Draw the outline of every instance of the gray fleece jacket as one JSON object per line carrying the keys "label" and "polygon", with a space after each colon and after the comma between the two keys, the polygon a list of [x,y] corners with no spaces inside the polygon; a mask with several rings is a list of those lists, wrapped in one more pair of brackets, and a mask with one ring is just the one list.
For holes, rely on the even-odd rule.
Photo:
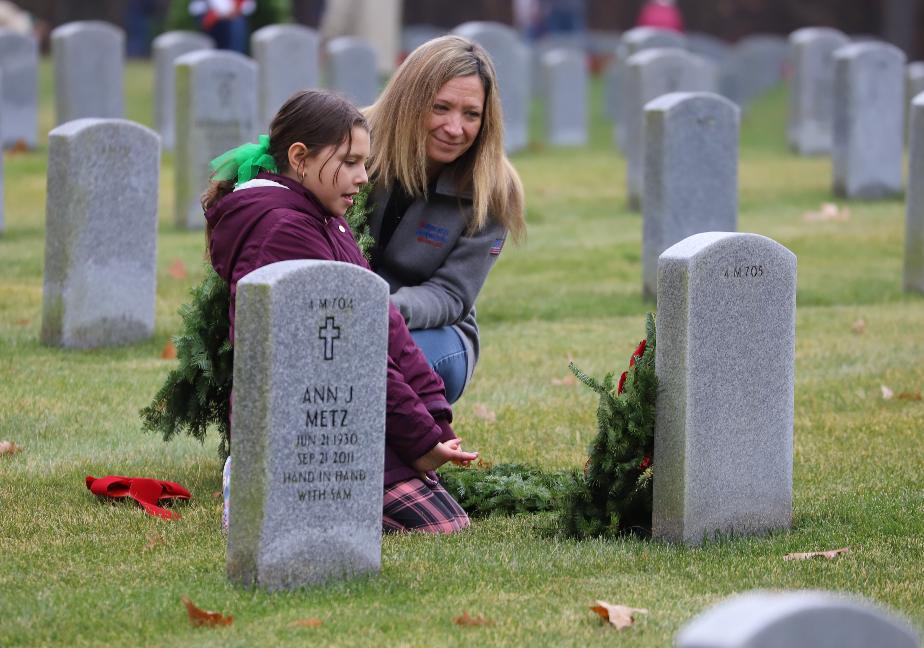
{"label": "gray fleece jacket", "polygon": [[[469,358],[466,383],[470,380],[479,352],[478,328],[475,316],[475,301],[488,274],[502,250],[507,234],[506,229],[491,217],[484,229],[472,235],[465,233],[472,209],[472,195],[469,190],[461,189],[453,174],[454,168],[448,165],[442,172],[427,200],[417,199],[411,204],[398,224],[386,248],[376,250],[374,270],[390,285],[391,300],[405,318],[409,329],[426,329],[452,325],[463,340]],[[372,196],[373,209],[368,220],[372,236],[378,241],[384,212],[391,194],[391,188],[377,185]]]}

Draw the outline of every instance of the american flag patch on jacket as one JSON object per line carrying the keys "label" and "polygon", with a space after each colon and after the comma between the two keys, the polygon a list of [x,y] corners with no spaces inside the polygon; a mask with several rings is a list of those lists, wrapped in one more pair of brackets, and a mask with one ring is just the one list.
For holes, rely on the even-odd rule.
{"label": "american flag patch on jacket", "polygon": [[500,254],[502,250],[504,243],[504,238],[499,238],[495,239],[494,243],[490,249],[490,254],[496,256]]}

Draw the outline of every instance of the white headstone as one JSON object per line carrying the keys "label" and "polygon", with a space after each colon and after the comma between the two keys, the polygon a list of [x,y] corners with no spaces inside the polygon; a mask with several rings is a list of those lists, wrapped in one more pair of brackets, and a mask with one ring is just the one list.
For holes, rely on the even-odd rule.
{"label": "white headstone", "polygon": [[270,590],[289,589],[380,569],[382,532],[388,326],[388,283],[359,266],[337,262],[304,260],[277,262],[252,272],[237,283],[234,361],[234,401],[230,517],[227,563],[228,576],[233,581]]}
{"label": "white headstone", "polygon": [[341,94],[358,107],[364,107],[373,104],[379,94],[380,84],[376,50],[371,44],[355,37],[344,36],[330,40],[326,45],[327,60],[325,69],[326,84],[328,88]]}
{"label": "white headstone", "polygon": [[893,196],[902,192],[903,129],[904,111],[904,76],[905,56],[897,47],[883,43],[864,42],[843,47],[835,51],[835,74],[834,135],[832,152],[834,192],[841,197],[873,199]]}
{"label": "white headstone", "polygon": [[884,609],[858,597],[826,592],[807,591],[772,592],[754,591],[728,598],[698,616],[679,631],[674,646],[680,648],[920,648],[920,639],[908,623]]}
{"label": "white headstone", "polygon": [[740,105],[747,105],[783,81],[789,54],[789,45],[787,39],[777,35],[755,34],[743,38],[733,46],[729,67],[723,79],[724,86],[722,90],[725,95]]}
{"label": "white headstone", "polygon": [[790,91],[789,118],[787,131],[790,147],[798,153],[804,155],[829,154],[832,147],[834,100],[834,51],[849,43],[849,38],[840,31],[829,28],[803,28],[790,34],[790,59],[794,68]]}
{"label": "white headstone", "polygon": [[188,31],[171,31],[160,35],[151,43],[155,69],[155,101],[154,108],[156,129],[160,133],[164,150],[173,151],[175,144],[175,128],[174,121],[176,112],[175,81],[175,62],[178,57],[194,51],[214,48],[214,41],[209,37],[201,33]]}
{"label": "white headstone", "polygon": [[236,52],[212,50],[200,50],[179,57],[175,62],[176,96],[175,216],[179,227],[202,228],[205,224],[199,198],[208,186],[211,173],[208,162],[226,151],[257,138],[256,90],[257,66],[252,60]]}
{"label": "white headstone", "polygon": [[674,244],[694,234],[711,231],[736,231],[738,204],[738,153],[740,110],[729,100],[714,93],[670,93],[657,98],[645,105],[645,150],[643,212],[643,296],[650,298],[656,297],[658,260],[662,252]]}
{"label": "white headstone", "polygon": [[54,69],[56,121],[58,125],[74,120],[88,117],[103,118],[121,118],[123,114],[123,81],[125,50],[125,35],[123,30],[109,23],[98,21],[80,21],[65,24],[53,29],[50,37]]}
{"label": "white headstone", "polygon": [[456,27],[452,32],[476,42],[483,47],[490,57],[495,68],[504,121],[505,149],[509,154],[523,149],[528,145],[528,126],[530,91],[530,56],[528,48],[521,40],[515,31],[506,25],[490,22],[467,22]]}
{"label": "white headstone", "polygon": [[790,527],[792,512],[796,258],[789,250],[772,240],[755,234],[713,232],[696,234],[667,249],[659,258],[656,369],[659,384],[655,422],[652,533],[654,538],[694,545],[720,534],[752,534]]}
{"label": "white headstone", "polygon": [[38,45],[35,39],[7,29],[0,29],[0,74],[3,80],[3,92],[0,96],[0,130],[3,146],[7,148],[21,143],[31,149],[37,147],[38,125]]}
{"label": "white headstone", "polygon": [[701,91],[710,92],[715,90],[716,78],[715,66],[711,63],[680,49],[663,49],[658,48],[644,50],[632,56],[627,62],[626,91],[627,97],[623,119],[626,129],[625,147],[629,206],[633,209],[640,209],[643,188],[644,164],[644,107],[650,101],[664,94],[681,91],[692,92]]}
{"label": "white headstone", "polygon": [[588,80],[586,56],[583,51],[577,50],[556,49],[546,53],[542,61],[544,76],[543,86],[547,142],[553,146],[581,146],[587,144],[588,134]]}
{"label": "white headstone", "polygon": [[154,131],[125,120],[81,119],[61,125],[50,132],[47,183],[45,263],[41,339],[45,345],[86,348],[126,344],[149,338],[153,332],[155,313],[157,211],[160,163],[160,138]]}
{"label": "white headstone", "polygon": [[911,132],[908,167],[908,185],[906,203],[906,219],[903,284],[906,291],[924,292],[924,91],[913,100],[911,107]]}
{"label": "white headstone", "polygon": [[260,127],[263,132],[268,132],[269,125],[281,106],[297,91],[320,88],[320,35],[313,29],[299,25],[268,25],[254,32],[251,38],[251,52],[258,65],[258,112]]}

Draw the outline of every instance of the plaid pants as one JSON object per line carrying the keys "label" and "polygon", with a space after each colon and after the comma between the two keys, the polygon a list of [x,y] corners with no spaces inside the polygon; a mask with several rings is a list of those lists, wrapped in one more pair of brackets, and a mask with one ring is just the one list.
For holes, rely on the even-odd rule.
{"label": "plaid pants", "polygon": [[417,477],[391,485],[385,489],[383,507],[383,532],[416,531],[432,533],[451,533],[468,527],[471,523],[466,513],[441,484],[434,482],[428,484]]}

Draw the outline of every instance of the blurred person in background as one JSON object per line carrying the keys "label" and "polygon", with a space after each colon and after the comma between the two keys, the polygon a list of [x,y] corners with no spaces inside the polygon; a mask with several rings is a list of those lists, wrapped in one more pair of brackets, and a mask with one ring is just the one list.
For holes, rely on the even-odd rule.
{"label": "blurred person in background", "polygon": [[675,0],[650,0],[643,5],[640,11],[636,24],[637,27],[654,27],[679,32],[684,32],[684,25],[681,13],[676,5]]}
{"label": "blurred person in background", "polygon": [[224,49],[246,54],[248,49],[249,29],[247,18],[256,10],[256,0],[192,0],[189,4],[189,12],[196,20],[202,30],[214,39],[217,49]]}

